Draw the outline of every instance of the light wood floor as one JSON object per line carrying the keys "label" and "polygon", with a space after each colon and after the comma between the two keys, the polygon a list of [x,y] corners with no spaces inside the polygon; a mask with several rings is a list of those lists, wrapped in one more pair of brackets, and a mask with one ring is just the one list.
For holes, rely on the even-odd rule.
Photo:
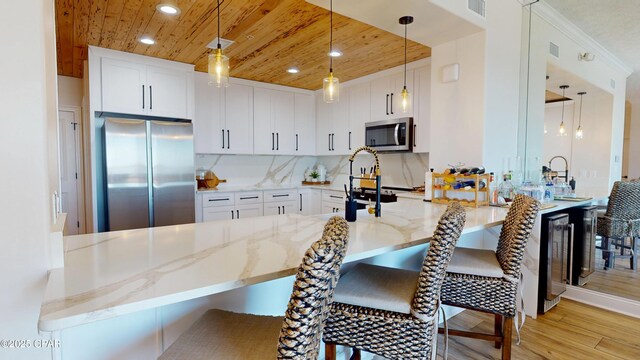
{"label": "light wood floor", "polygon": [[601,257],[601,250],[596,250],[596,271],[592,274],[589,282],[583,286],[584,288],[630,299],[640,301],[640,273],[630,270],[629,265],[629,260],[625,258],[616,259],[615,268],[604,270],[604,261]]}
{"label": "light wood floor", "polygon": [[[576,360],[599,359],[640,359],[640,319],[629,317],[586,305],[563,298],[558,305],[547,313],[534,320],[528,317],[522,331],[522,340],[520,345],[513,344],[512,359],[516,360],[541,359]],[[500,359],[500,350],[493,348],[493,344],[489,342],[463,338],[449,337],[449,359],[456,360],[479,359]],[[453,328],[492,332],[494,317],[476,312],[466,311],[449,320],[449,326]],[[442,336],[439,336],[439,354],[442,350]]]}

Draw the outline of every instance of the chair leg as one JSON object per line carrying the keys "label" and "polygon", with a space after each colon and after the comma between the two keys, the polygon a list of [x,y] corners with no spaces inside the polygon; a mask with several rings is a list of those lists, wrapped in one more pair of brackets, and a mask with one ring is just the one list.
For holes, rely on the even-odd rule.
{"label": "chair leg", "polygon": [[352,357],[351,355],[350,360],[361,360],[361,353],[359,349],[353,348],[352,349]]}
{"label": "chair leg", "polygon": [[503,333],[502,356],[502,360],[511,360],[511,346],[512,338],[513,318],[505,317],[503,324]]}
{"label": "chair leg", "polygon": [[326,343],[325,341],[325,360],[336,360],[336,344],[334,343]]}
{"label": "chair leg", "polygon": [[630,262],[630,267],[634,272],[637,271],[637,262],[638,264],[637,257],[637,251],[636,247],[637,243],[636,244],[637,238],[635,237],[631,237],[630,242],[631,240],[630,247],[630,255],[631,253]]}
{"label": "chair leg", "polygon": [[[502,337],[503,335],[503,317],[500,315],[496,314],[494,318],[494,332],[496,336],[498,336]],[[499,340],[494,343],[494,348],[498,349],[500,348],[502,344]]]}

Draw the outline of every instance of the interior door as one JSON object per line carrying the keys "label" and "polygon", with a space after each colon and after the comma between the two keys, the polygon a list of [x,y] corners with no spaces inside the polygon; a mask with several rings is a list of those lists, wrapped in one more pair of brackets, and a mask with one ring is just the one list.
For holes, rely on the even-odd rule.
{"label": "interior door", "polygon": [[161,226],[191,223],[195,222],[195,187],[192,127],[191,123],[160,121],[151,121],[151,141],[153,198],[153,226]]}
{"label": "interior door", "polygon": [[102,104],[102,110],[108,112],[143,115],[148,113],[149,104],[146,99],[149,93],[149,89],[146,83],[146,66],[132,62],[106,58],[101,58]]}
{"label": "interior door", "polygon": [[80,198],[78,190],[79,183],[78,178],[81,174],[79,170],[79,161],[78,157],[79,145],[79,133],[78,122],[73,111],[59,111],[59,133],[60,155],[60,176],[62,212],[66,213],[67,217],[63,235],[75,235],[80,233],[80,213],[82,209],[80,206]]}
{"label": "interior door", "polygon": [[187,92],[188,80],[185,72],[166,68],[151,66],[147,66],[146,82],[149,89],[147,98],[149,103],[149,114],[157,116],[172,118],[185,119],[188,117],[187,112],[188,107]]}

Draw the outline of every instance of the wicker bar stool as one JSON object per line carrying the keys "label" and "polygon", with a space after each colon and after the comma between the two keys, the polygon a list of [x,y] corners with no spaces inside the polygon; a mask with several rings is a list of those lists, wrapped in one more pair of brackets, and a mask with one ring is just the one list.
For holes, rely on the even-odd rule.
{"label": "wicker bar stool", "polygon": [[[616,257],[629,257],[630,261],[630,268],[637,272],[638,252],[637,243],[640,237],[640,182],[636,181],[624,182],[618,181],[615,182],[610,195],[606,211],[603,215],[598,217],[596,234],[602,237],[602,246],[603,256],[605,260],[605,268],[614,268]],[[619,254],[616,254],[616,250],[619,250]]]}
{"label": "wicker bar stool", "polygon": [[532,198],[522,195],[516,195],[502,227],[498,243],[497,251],[463,248],[457,248],[449,266],[442,288],[441,298],[443,304],[482,312],[495,314],[495,323],[494,334],[485,334],[449,329],[449,335],[481,339],[495,342],[496,349],[502,347],[502,360],[510,359],[513,319],[518,315],[517,302],[517,295],[521,280],[521,266],[526,246],[540,206],[539,202]]}
{"label": "wicker bar stool", "polygon": [[217,360],[284,359],[306,360],[318,358],[322,327],[332,301],[332,295],[339,276],[340,267],[346,252],[349,228],[344,218],[332,217],[326,224],[322,238],[314,243],[306,252],[297,273],[291,297],[284,317],[261,316],[249,314],[242,314],[214,309],[208,311],[184,333],[161,355],[159,359]]}
{"label": "wicker bar stool", "polygon": [[457,203],[451,203],[442,216],[435,231],[420,272],[363,264],[359,264],[350,271],[344,274],[337,285],[331,310],[326,322],[323,337],[325,344],[325,360],[335,360],[336,345],[342,345],[353,348],[353,359],[359,359],[361,349],[391,359],[426,359],[435,358],[435,346],[437,339],[438,316],[440,288],[450,259],[465,222],[466,216],[465,210]]}

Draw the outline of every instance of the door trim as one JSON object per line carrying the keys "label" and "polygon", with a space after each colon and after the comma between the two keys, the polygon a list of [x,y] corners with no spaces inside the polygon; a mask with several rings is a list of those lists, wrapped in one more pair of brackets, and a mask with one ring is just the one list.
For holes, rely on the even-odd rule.
{"label": "door trim", "polygon": [[[77,141],[76,144],[76,164],[78,172],[78,180],[76,185],[78,198],[77,197],[78,219],[80,223],[79,234],[86,234],[87,230],[86,224],[87,214],[91,209],[86,209],[85,194],[85,174],[84,170],[85,166],[84,145],[84,120],[82,114],[82,107],[78,106],[60,105],[58,107],[58,112],[72,112],[78,124],[78,128],[76,132]],[[60,146],[58,143],[58,156],[60,156]],[[58,129],[60,120],[58,116]],[[59,160],[58,167],[61,165]]]}

